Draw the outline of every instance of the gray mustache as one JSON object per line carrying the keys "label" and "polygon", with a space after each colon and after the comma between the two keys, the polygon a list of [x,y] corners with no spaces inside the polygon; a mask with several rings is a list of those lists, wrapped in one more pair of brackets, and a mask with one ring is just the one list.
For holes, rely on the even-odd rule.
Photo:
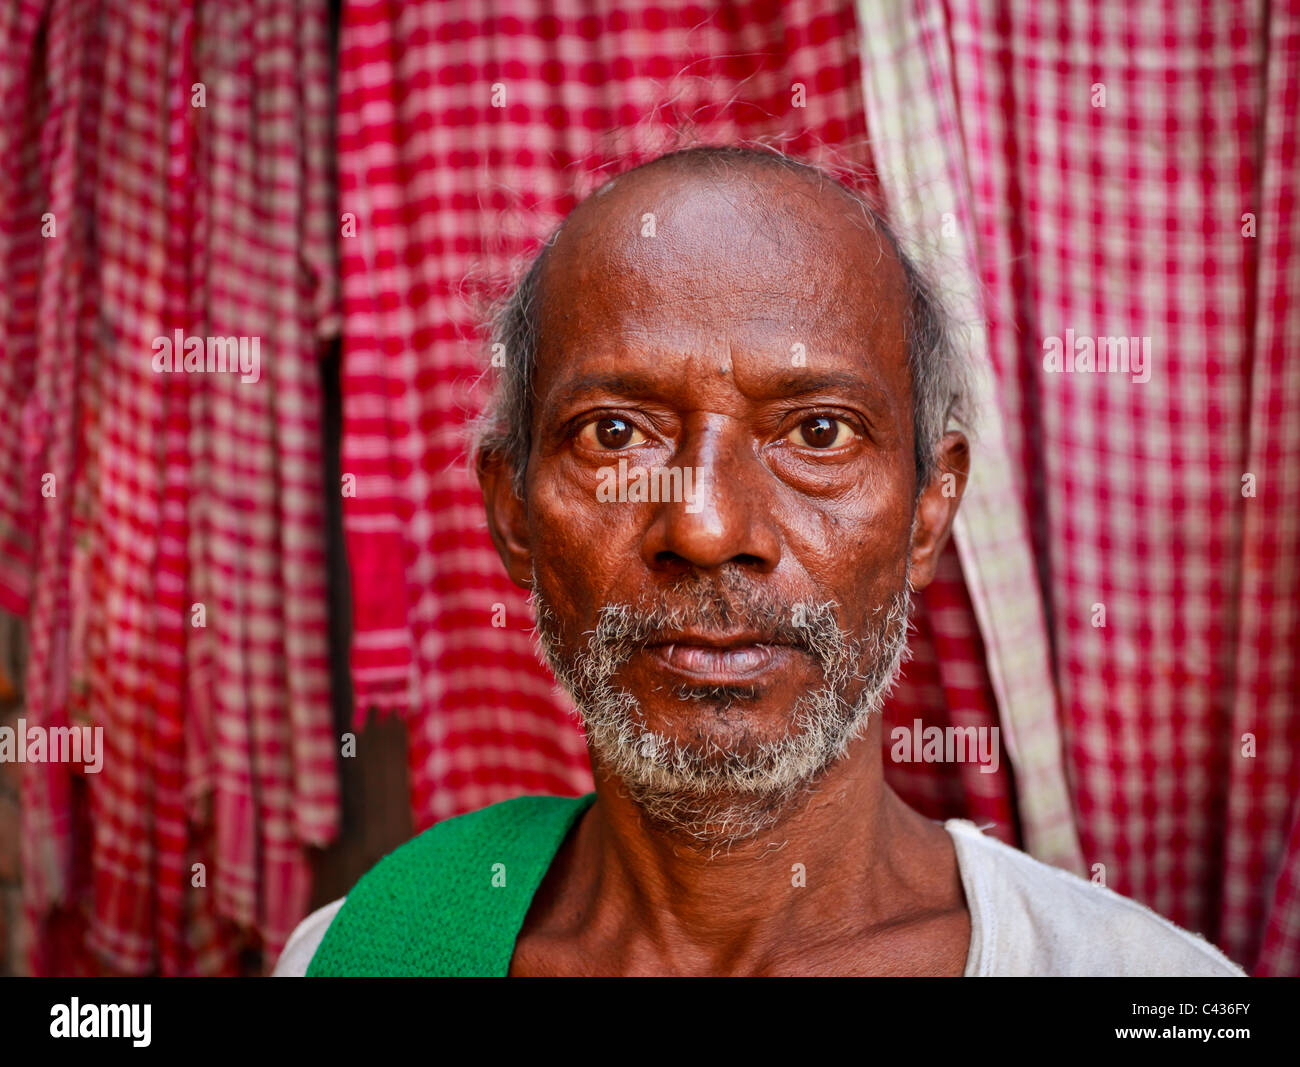
{"label": "gray mustache", "polygon": [[629,654],[651,644],[664,642],[674,631],[741,632],[757,634],[766,642],[788,645],[814,655],[824,654],[826,648],[849,639],[837,626],[833,602],[819,603],[814,596],[781,597],[757,586],[752,578],[731,568],[706,580],[680,580],[660,596],[644,598],[633,604],[607,604],[601,611],[592,639],[594,643],[617,646]]}
{"label": "gray mustache", "polygon": [[748,605],[742,608],[729,607],[719,612],[703,612],[693,609],[655,607],[648,610],[633,607],[634,617],[631,626],[612,625],[619,638],[638,648],[665,642],[673,633],[684,630],[717,633],[736,630],[755,635],[756,642],[790,645],[812,651],[822,631],[836,627],[833,618],[817,617],[797,626],[792,619],[793,607],[773,605],[758,612]]}
{"label": "gray mustache", "polygon": [[[833,605],[797,601],[792,604],[775,603],[734,605],[724,602],[705,607],[672,607],[618,604],[606,605],[602,610],[591,639],[593,644],[618,647],[626,656],[650,645],[663,643],[673,634],[682,630],[706,632],[741,631],[754,634],[758,642],[785,645],[819,656],[827,645],[843,638],[834,616]],[[796,611],[801,616],[796,623]]]}

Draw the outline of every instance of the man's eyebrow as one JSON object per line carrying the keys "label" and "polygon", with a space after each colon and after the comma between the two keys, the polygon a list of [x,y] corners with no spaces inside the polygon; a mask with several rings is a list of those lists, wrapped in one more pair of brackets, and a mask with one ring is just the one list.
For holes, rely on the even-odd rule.
{"label": "man's eyebrow", "polygon": [[832,371],[804,373],[791,371],[776,379],[773,387],[783,395],[798,396],[822,393],[864,393],[873,398],[881,397],[881,390],[871,376]]}
{"label": "man's eyebrow", "polygon": [[627,396],[640,396],[654,391],[654,385],[644,378],[628,374],[596,372],[580,376],[563,387],[556,395],[556,403],[561,404],[568,404],[593,393],[606,393]]}

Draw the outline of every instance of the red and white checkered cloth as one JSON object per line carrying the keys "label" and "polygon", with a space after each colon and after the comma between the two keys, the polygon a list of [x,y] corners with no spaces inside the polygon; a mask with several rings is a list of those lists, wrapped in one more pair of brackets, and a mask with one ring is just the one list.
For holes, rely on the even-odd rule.
{"label": "red and white checkered cloth", "polygon": [[[257,934],[272,962],[310,899],[306,846],[328,843],[338,827],[338,788],[328,680],[318,342],[337,322],[330,172],[330,58],[328,12],[323,4],[288,0],[217,6],[187,0],[29,0],[0,8],[0,34],[9,55],[0,67],[0,273],[0,460],[7,483],[0,497],[0,604],[29,614],[30,654],[25,714],[29,726],[83,722],[104,727],[103,771],[85,775],[68,766],[28,764],[23,777],[23,886],[28,917],[35,924],[30,965],[37,973],[238,973],[240,949]],[[262,379],[250,385],[229,374],[159,374],[152,372],[153,339],[178,329],[190,336],[259,337]],[[57,496],[41,496],[41,473],[55,474]],[[57,236],[41,237],[42,213],[55,216]],[[202,603],[207,626],[194,627],[191,607]],[[207,106],[192,106],[201,81]]]}
{"label": "red and white checkered cloth", "polygon": [[[356,476],[356,496],[343,501],[355,606],[353,668],[359,715],[371,707],[401,709],[409,721],[413,809],[419,826],[526,792],[575,793],[591,787],[586,751],[564,701],[533,653],[526,599],[508,581],[486,534],[481,496],[464,460],[460,431],[483,397],[470,387],[485,365],[474,335],[481,281],[501,277],[603,178],[679,144],[674,132],[683,125],[705,143],[763,137],[843,171],[869,165],[854,9],[846,2],[741,3],[719,10],[692,3],[514,1],[509,3],[346,3],[341,31],[340,110],[340,210],[356,217],[356,236],[343,239],[344,343],[344,471]],[[919,613],[914,662],[890,712],[891,722],[992,726],[998,719],[976,620],[955,553],[949,554]],[[890,780],[909,801],[933,816],[964,815],[992,825],[1009,841],[1018,839],[1006,761],[997,774],[982,774],[975,765],[889,764]],[[795,82],[803,84],[807,107],[793,107]],[[507,626],[493,628],[495,606],[505,605]]]}
{"label": "red and white checkered cloth", "polygon": [[[1108,884],[1211,939],[1257,974],[1300,974],[1300,726],[1296,631],[1300,623],[1300,305],[1293,298],[1300,275],[1297,145],[1300,110],[1300,18],[1286,5],[1195,5],[1108,0],[1090,5],[918,1],[881,5],[864,0],[859,6],[870,83],[869,112],[890,130],[875,146],[895,204],[922,204],[912,222],[921,233],[942,233],[944,209],[960,220],[982,293],[987,335],[976,340],[996,375],[987,427],[1007,448],[1040,565],[1068,769],[1086,863],[1104,865]],[[1069,330],[1080,336],[1151,336],[1151,380],[1135,384],[1127,374],[1046,374],[1043,341]],[[1094,626],[1095,604],[1105,608],[1105,627]],[[1245,475],[1254,475],[1255,495],[1242,494]]]}

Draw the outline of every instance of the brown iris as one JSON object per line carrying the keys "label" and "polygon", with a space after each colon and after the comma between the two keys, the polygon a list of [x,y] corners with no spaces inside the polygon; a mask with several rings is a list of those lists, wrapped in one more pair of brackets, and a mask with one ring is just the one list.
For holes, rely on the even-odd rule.
{"label": "brown iris", "polygon": [[815,416],[800,423],[797,432],[803,443],[810,447],[822,449],[833,447],[840,441],[841,429],[845,426],[840,420],[826,416]]}
{"label": "brown iris", "polygon": [[610,449],[618,449],[626,447],[632,440],[633,428],[626,420],[615,417],[608,417],[598,421],[595,426],[596,438],[601,446]]}

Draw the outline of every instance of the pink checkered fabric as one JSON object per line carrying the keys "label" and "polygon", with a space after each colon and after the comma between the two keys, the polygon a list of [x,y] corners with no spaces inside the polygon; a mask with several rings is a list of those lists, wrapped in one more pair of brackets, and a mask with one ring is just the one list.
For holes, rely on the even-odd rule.
{"label": "pink checkered fabric", "polygon": [[[566,704],[535,657],[525,597],[508,582],[486,534],[481,497],[464,460],[460,430],[484,398],[472,385],[485,366],[474,332],[480,282],[507,274],[585,194],[610,175],[679,145],[678,131],[707,144],[762,137],[841,172],[869,164],[853,6],[843,2],[745,2],[714,11],[696,3],[514,1],[509,3],[347,4],[341,31],[340,110],[340,210],[355,219],[355,236],[343,239],[344,343],[344,471],[356,478],[356,496],[343,501],[355,606],[353,663],[358,709],[399,709],[409,721],[413,810],[420,826],[521,793],[578,793],[592,785],[585,749]],[[973,611],[954,552],[922,602],[908,677],[890,708],[888,724],[996,726],[997,712]],[[932,816],[966,815],[1017,841],[1008,765],[992,775],[970,764],[887,764],[890,780],[909,801]],[[807,107],[793,107],[795,82],[803,84]],[[498,604],[505,608],[506,627],[491,624]]]}
{"label": "pink checkered fabric", "polygon": [[[29,0],[0,10],[0,34],[13,59],[0,65],[0,201],[12,206],[0,231],[0,386],[6,415],[0,431],[5,492],[0,494],[0,603],[29,615],[27,722],[41,727],[79,721],[104,727],[104,769],[95,776],[66,766],[26,765],[22,782],[25,909],[35,926],[31,967],[38,973],[237,974],[241,948],[260,942],[272,962],[310,899],[306,847],[326,844],[337,832],[338,787],[328,680],[318,343],[337,318],[330,173],[330,30],[325,5],[287,0],[216,6],[187,0]],[[189,336],[259,337],[261,380],[245,385],[236,374],[159,374],[152,371],[153,339],[179,329]],[[57,476],[57,496],[41,498],[41,471]],[[57,237],[40,236],[45,211],[55,214]],[[204,604],[206,627],[192,626],[195,603]],[[203,82],[207,106],[192,106],[197,82]]]}
{"label": "pink checkered fabric", "polygon": [[[1300,729],[1295,634],[1300,615],[1300,309],[1292,298],[1300,265],[1296,131],[1300,100],[1300,22],[1280,8],[1105,2],[1082,6],[916,0],[892,12],[862,0],[863,33],[892,72],[880,108],[904,108],[918,91],[959,101],[956,124],[942,131],[944,164],[910,170],[913,191],[948,181],[961,216],[974,220],[974,262],[982,285],[999,412],[1040,564],[1066,757],[1085,862],[1104,865],[1108,884],[1211,939],[1257,974],[1300,974]],[[1077,336],[1152,338],[1150,381],[1112,373],[1049,373],[1044,366],[1044,339]]]}

